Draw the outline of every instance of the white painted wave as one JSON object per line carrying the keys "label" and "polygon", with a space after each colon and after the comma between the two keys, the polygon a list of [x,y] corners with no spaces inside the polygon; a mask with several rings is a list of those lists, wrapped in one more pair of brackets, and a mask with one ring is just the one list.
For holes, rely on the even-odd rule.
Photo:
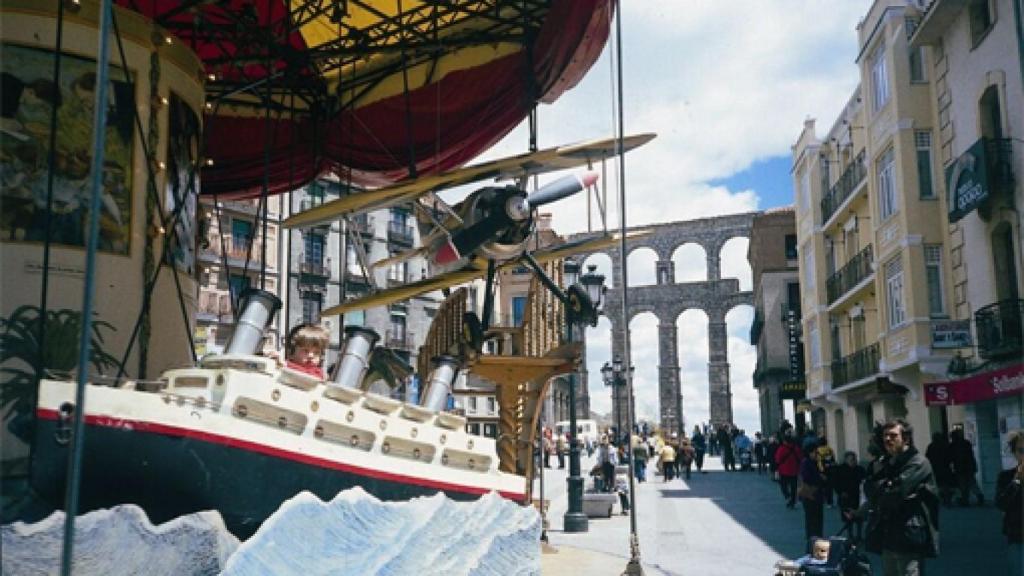
{"label": "white painted wave", "polygon": [[[455,502],[441,494],[399,502],[382,502],[358,487],[340,493],[328,503],[305,491],[285,502],[243,545],[225,529],[219,513],[211,511],[184,516],[154,527],[140,508],[131,504],[85,514],[76,521],[75,574],[113,576],[121,574],[259,576],[373,575],[522,576],[540,574],[540,518],[533,506],[524,508],[491,492],[472,502]],[[53,574],[59,571],[64,515],[59,511],[37,524],[16,523],[2,527],[2,574],[15,576]]]}
{"label": "white painted wave", "polygon": [[358,487],[339,493],[331,502],[323,502],[312,494],[304,492],[285,502],[229,560],[223,572],[224,576],[287,575],[392,575],[499,576],[540,574],[540,518],[535,509],[522,507],[493,493],[472,502],[456,502],[440,494],[404,502],[382,502]]}
{"label": "white painted wave", "polygon": [[[154,576],[214,575],[220,572],[227,560],[239,545],[239,541],[226,529],[218,512],[209,511],[186,515],[155,527],[140,507],[128,504],[88,513],[76,518],[73,574],[85,576],[144,574]],[[28,524],[17,522],[2,527],[2,559],[0,573],[12,576],[55,575],[60,570],[65,514],[59,510],[38,523]]]}

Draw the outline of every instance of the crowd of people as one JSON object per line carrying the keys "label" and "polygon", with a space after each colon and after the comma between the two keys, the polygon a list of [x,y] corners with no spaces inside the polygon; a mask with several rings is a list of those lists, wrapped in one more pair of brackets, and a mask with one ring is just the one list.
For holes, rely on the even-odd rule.
{"label": "crowd of people", "polygon": [[[786,508],[803,508],[809,557],[813,557],[812,546],[823,541],[825,508],[835,509],[845,533],[866,550],[880,555],[885,576],[918,576],[923,573],[925,560],[939,555],[939,514],[941,506],[970,506],[972,496],[982,506],[986,499],[976,480],[977,465],[973,447],[959,427],[948,434],[934,434],[924,454],[916,448],[911,424],[899,418],[876,424],[867,448],[870,459],[863,464],[856,453],[848,450],[839,459],[825,437],[809,429],[800,434],[788,421],[774,434],[765,437],[759,432],[752,438],[736,426],[695,426],[690,435],[638,433],[617,438],[613,431],[602,435],[597,446],[580,445],[598,456],[591,472],[596,489],[619,494],[624,515],[630,509],[625,476],[615,474],[616,465],[628,465],[637,482],[644,483],[657,472],[665,483],[681,478],[690,480],[693,473],[705,474],[705,456],[720,455],[726,472],[750,470],[777,481]],[[1008,448],[1016,459],[1016,466],[1003,472],[998,479],[995,504],[1003,511],[1003,532],[1008,542],[1009,574],[1023,574],[1022,513],[1024,509],[1021,484],[1024,479],[1024,432],[1011,433]],[[562,468],[570,439],[553,437],[548,430],[544,435],[544,462],[547,467],[550,455],[556,455]]]}

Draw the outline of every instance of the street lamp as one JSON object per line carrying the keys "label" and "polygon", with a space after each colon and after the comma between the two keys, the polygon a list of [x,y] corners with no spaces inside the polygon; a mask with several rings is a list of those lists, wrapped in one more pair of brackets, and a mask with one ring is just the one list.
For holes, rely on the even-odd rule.
{"label": "street lamp", "polygon": [[[566,308],[567,322],[567,341],[572,342],[582,339],[586,324],[596,325],[598,312],[604,291],[604,276],[596,273],[596,266],[589,266],[587,274],[580,278],[580,264],[573,259],[566,259],[563,263],[564,281],[571,291],[583,292],[582,296],[590,301],[578,310]],[[563,530],[568,533],[588,531],[588,518],[582,510],[583,480],[581,476],[580,451],[577,421],[577,405],[576,390],[578,379],[575,373],[570,373],[568,377],[569,385],[569,402],[570,456],[569,475],[567,479],[568,507],[563,519]]]}
{"label": "street lamp", "polygon": [[[615,409],[616,444],[623,440],[623,431],[621,415],[621,401],[618,397],[617,389],[626,384],[626,380],[622,361],[619,357],[615,357],[610,365],[607,361],[601,369],[602,378],[604,385],[612,388],[612,398]],[[629,372],[630,379],[635,373],[635,367],[630,365]],[[631,429],[626,434],[632,434]],[[624,436],[628,439],[628,435]]]}

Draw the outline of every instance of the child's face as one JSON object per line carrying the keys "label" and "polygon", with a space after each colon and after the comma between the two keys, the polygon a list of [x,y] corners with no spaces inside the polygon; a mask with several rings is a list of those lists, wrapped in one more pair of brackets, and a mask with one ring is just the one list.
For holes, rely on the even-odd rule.
{"label": "child's face", "polygon": [[320,366],[322,358],[322,352],[319,346],[308,344],[296,345],[292,353],[287,360],[306,366]]}
{"label": "child's face", "polygon": [[828,559],[830,547],[830,542],[826,540],[818,540],[814,542],[813,555],[815,559],[824,561]]}

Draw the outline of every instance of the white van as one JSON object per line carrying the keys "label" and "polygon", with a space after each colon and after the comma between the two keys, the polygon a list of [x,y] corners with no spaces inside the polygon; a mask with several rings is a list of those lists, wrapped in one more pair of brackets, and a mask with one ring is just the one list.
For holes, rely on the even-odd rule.
{"label": "white van", "polygon": [[[577,430],[579,438],[585,443],[588,441],[592,444],[596,444],[599,439],[598,426],[595,420],[586,419],[588,420],[577,420]],[[568,420],[557,422],[555,426],[555,433],[560,434],[568,432],[570,428]]]}

